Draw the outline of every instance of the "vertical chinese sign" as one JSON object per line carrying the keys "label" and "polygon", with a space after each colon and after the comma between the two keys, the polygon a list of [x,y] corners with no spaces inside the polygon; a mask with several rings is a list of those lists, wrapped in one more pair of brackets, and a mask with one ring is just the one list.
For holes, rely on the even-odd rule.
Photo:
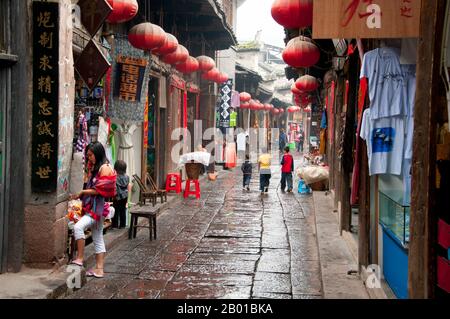
{"label": "vertical chinese sign", "polygon": [[219,118],[218,124],[219,128],[224,129],[230,128],[231,114],[231,109],[230,111],[231,106],[232,94],[233,81],[234,80],[230,79],[220,87],[220,96],[218,102],[217,108],[218,112],[218,120]]}
{"label": "vertical chinese sign", "polygon": [[59,106],[58,104],[59,96],[58,92],[59,84],[59,3],[37,2],[33,2],[33,108],[32,113],[33,117],[32,126],[32,190],[39,193],[48,192],[55,192],[57,188],[58,160],[58,134]]}
{"label": "vertical chinese sign", "polygon": [[140,101],[141,97],[142,86],[144,82],[144,78],[146,69],[148,62],[146,59],[130,57],[119,55],[117,61],[119,68],[117,74],[116,84],[115,86],[114,97],[119,99],[119,100],[131,102],[136,102]]}

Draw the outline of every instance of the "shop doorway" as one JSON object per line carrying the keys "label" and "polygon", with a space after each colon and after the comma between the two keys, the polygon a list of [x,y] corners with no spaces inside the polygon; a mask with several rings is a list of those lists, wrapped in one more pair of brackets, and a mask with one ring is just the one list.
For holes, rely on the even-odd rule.
{"label": "shop doorway", "polygon": [[[156,122],[157,115],[159,96],[159,81],[157,78],[151,77],[149,82],[148,105],[148,124],[147,141],[147,145],[143,145],[147,148],[146,167],[146,173],[150,175],[154,179],[152,180],[157,180],[158,176],[157,171],[158,154],[157,149],[156,129],[157,121]],[[145,179],[145,175],[141,177]]]}

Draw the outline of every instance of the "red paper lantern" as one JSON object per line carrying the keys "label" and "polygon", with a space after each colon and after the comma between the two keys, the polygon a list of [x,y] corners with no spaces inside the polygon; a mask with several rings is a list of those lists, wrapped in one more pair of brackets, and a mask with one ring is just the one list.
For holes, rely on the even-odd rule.
{"label": "red paper lantern", "polygon": [[199,64],[196,58],[189,56],[187,60],[184,62],[180,63],[175,66],[176,69],[181,72],[186,74],[196,72],[199,70]]}
{"label": "red paper lantern", "polygon": [[207,56],[200,56],[196,58],[199,63],[199,67],[202,72],[207,72],[211,70],[215,67],[216,67],[215,61],[211,58]]}
{"label": "red paper lantern", "polygon": [[282,56],[284,61],[289,65],[296,68],[305,68],[310,67],[316,64],[320,59],[320,52],[317,46],[307,37],[300,36],[290,40],[287,45],[283,52]]}
{"label": "red paper lantern", "polygon": [[296,86],[296,84],[294,83],[291,88],[291,92],[295,95],[301,95],[302,93]]}
{"label": "red paper lantern", "polygon": [[301,77],[295,82],[295,84],[296,88],[300,91],[307,92],[315,91],[319,86],[318,80],[314,77],[309,75],[305,75]]}
{"label": "red paper lantern", "polygon": [[259,105],[258,102],[252,99],[249,102],[249,109],[252,110],[257,110],[259,109]]}
{"label": "red paper lantern", "polygon": [[282,115],[285,111],[283,108],[279,108],[279,111]]}
{"label": "red paper lantern", "polygon": [[240,104],[240,108],[243,109],[249,109],[250,107],[250,106],[249,102],[243,102]]}
{"label": "red paper lantern", "polygon": [[266,111],[270,111],[271,109],[271,105],[267,103],[265,104],[264,105],[264,110]]}
{"label": "red paper lantern", "polygon": [[209,71],[202,74],[202,78],[205,80],[212,81],[216,81],[220,73],[218,69],[216,68],[214,68]]}
{"label": "red paper lantern", "polygon": [[176,38],[176,37],[169,33],[166,33],[166,39],[164,43],[161,47],[152,50],[153,53],[157,55],[165,55],[173,53],[177,50],[179,44],[177,39]]}
{"label": "red paper lantern", "polygon": [[130,44],[139,49],[146,50],[152,50],[161,47],[164,43],[166,39],[166,34],[162,28],[154,24],[148,23],[142,23],[135,26],[129,31],[128,38]]}
{"label": "red paper lantern", "polygon": [[162,59],[162,61],[168,64],[174,65],[185,62],[189,57],[189,53],[187,49],[183,46],[182,45],[178,45],[177,49],[172,53],[165,55]]}
{"label": "red paper lantern", "polygon": [[297,111],[297,106],[291,106],[287,108],[287,110],[289,113],[293,113]]}
{"label": "red paper lantern", "polygon": [[249,102],[251,99],[251,95],[249,93],[245,92],[241,92],[240,95],[240,101],[243,102]]}
{"label": "red paper lantern", "polygon": [[227,82],[229,79],[229,78],[228,74],[224,73],[219,73],[219,74],[216,79],[215,82],[216,82],[220,84]]}
{"label": "red paper lantern", "polygon": [[113,9],[106,20],[107,23],[114,24],[123,23],[131,20],[137,15],[139,8],[138,2],[135,0],[106,0]]}
{"label": "red paper lantern", "polygon": [[311,26],[313,21],[313,0],[275,0],[272,6],[271,10],[272,16],[276,22],[288,29],[294,29],[305,28]]}

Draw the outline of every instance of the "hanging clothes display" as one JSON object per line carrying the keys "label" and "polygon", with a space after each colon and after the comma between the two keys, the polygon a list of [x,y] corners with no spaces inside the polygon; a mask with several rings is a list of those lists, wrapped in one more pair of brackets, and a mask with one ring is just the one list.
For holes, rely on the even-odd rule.
{"label": "hanging clothes display", "polygon": [[400,53],[400,49],[384,47],[367,52],[364,56],[361,72],[361,78],[368,78],[368,83],[371,113],[370,115],[371,119],[375,120],[380,118],[394,116],[403,114],[404,106],[404,91],[403,87],[404,83],[403,72],[400,63],[399,57]]}
{"label": "hanging clothes display", "polygon": [[86,148],[88,144],[89,146],[90,141],[88,129],[88,122],[86,116],[81,112],[80,111],[77,127],[78,125],[78,138],[77,142],[76,147],[77,152],[82,152],[83,154]]}
{"label": "hanging clothes display", "polygon": [[135,151],[133,147],[133,142],[132,140],[133,134],[138,127],[134,124],[124,124],[122,125],[118,125],[117,131],[119,134],[119,138],[120,144],[118,154],[118,160],[123,160],[127,165],[127,175],[132,176],[136,173],[135,166]]}
{"label": "hanging clothes display", "polygon": [[404,121],[402,117],[388,117],[375,120],[371,118],[371,109],[367,109],[363,115],[360,137],[366,141],[369,161],[369,175],[385,174],[402,175],[402,166],[405,135],[404,128]]}
{"label": "hanging clothes display", "polygon": [[319,154],[321,155],[325,155],[326,153],[326,147],[327,127],[327,115],[326,111],[323,111],[322,115],[321,124],[320,129],[321,127],[320,135],[320,139]]}
{"label": "hanging clothes display", "polygon": [[357,128],[356,147],[355,151],[353,171],[352,176],[351,199],[351,205],[357,205],[359,201],[360,170],[361,158],[360,154],[361,150],[361,140],[359,137],[361,129],[362,118],[363,110],[364,110],[367,93],[368,85],[366,77],[360,80],[359,94],[358,105]]}

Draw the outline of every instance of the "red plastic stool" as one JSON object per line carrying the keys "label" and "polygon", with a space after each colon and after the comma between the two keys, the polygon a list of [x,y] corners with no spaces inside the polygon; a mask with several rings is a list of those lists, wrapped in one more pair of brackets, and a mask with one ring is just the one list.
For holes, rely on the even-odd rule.
{"label": "red plastic stool", "polygon": [[182,187],[181,183],[182,183],[181,179],[181,175],[178,173],[169,173],[168,175],[167,173],[166,184],[166,192],[168,193],[171,191],[175,191],[177,194],[182,192]]}
{"label": "red plastic stool", "polygon": [[[187,179],[184,194],[184,198],[188,198],[191,195],[195,195],[196,197],[196,199],[200,199],[200,189],[199,180],[193,180]],[[193,182],[195,187],[195,190],[191,191],[191,182]]]}

